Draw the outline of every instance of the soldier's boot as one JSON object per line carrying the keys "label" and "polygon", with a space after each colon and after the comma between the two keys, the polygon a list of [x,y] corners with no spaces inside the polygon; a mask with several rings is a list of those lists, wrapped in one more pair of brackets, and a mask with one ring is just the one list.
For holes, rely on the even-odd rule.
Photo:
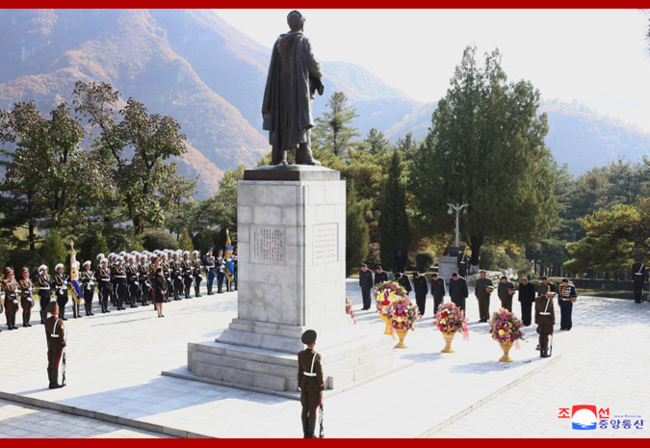
{"label": "soldier's boot", "polygon": [[199,285],[195,285],[194,290],[195,288],[195,297],[201,297],[200,292],[200,287]]}
{"label": "soldier's boot", "polygon": [[131,295],[130,298],[130,308],[137,308],[136,303],[136,297],[133,295]]}
{"label": "soldier's boot", "polygon": [[9,314],[7,312],[6,314],[6,318],[8,330],[13,330],[13,327],[11,323],[11,318]]}
{"label": "soldier's boot", "polygon": [[63,306],[59,306],[59,316],[61,320],[67,320],[67,318],[65,318],[65,305]]}
{"label": "soldier's boot", "polygon": [[226,281],[226,290],[227,292],[231,292],[231,282],[227,280]]}
{"label": "soldier's boot", "polygon": [[209,284],[207,286],[207,295],[212,295],[212,286],[213,285]]}
{"label": "soldier's boot", "polygon": [[544,342],[546,343],[542,343],[540,349],[540,357],[541,357],[545,358],[549,356],[548,353],[548,342]]}
{"label": "soldier's boot", "polygon": [[308,419],[304,418],[302,418],[303,434],[303,438],[308,438]]}
{"label": "soldier's boot", "polygon": [[64,386],[64,384],[59,384],[58,381],[58,369],[54,368],[55,369],[51,369],[51,377],[50,384],[49,388],[52,389],[60,388]]}
{"label": "soldier's boot", "polygon": [[191,298],[190,288],[191,290],[190,286],[186,286],[185,289],[185,297],[189,299],[190,298]]}
{"label": "soldier's boot", "polygon": [[308,421],[308,433],[307,438],[316,438],[315,434],[316,420],[315,418],[309,418]]}
{"label": "soldier's boot", "polygon": [[235,280],[234,283],[234,290],[237,291],[238,289],[238,280]]}
{"label": "soldier's boot", "polygon": [[16,314],[18,313],[14,313],[12,316],[11,320],[12,322],[12,326],[14,330],[17,330],[19,328],[16,325]]}
{"label": "soldier's boot", "polygon": [[26,314],[26,323],[27,327],[31,327],[32,325],[30,324],[31,318],[31,308]]}
{"label": "soldier's boot", "polygon": [[25,329],[27,327],[26,322],[26,314],[23,310],[22,315],[22,325]]}
{"label": "soldier's boot", "polygon": [[73,318],[76,319],[79,317],[78,309],[78,305],[75,303],[74,302],[72,307],[73,313]]}
{"label": "soldier's boot", "polygon": [[217,293],[219,294],[223,293],[223,289],[222,291],[223,286],[223,282],[219,282],[218,285],[218,289]]}
{"label": "soldier's boot", "polygon": [[44,310],[40,310],[40,312],[41,324],[43,324],[45,323],[45,319],[46,311]]}

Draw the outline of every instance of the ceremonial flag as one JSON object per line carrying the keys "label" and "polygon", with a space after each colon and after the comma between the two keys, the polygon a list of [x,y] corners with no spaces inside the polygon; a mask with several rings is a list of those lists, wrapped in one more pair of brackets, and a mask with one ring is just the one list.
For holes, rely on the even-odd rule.
{"label": "ceremonial flag", "polygon": [[73,243],[71,240],[70,244],[71,250],[70,261],[71,269],[71,273],[70,277],[72,288],[72,296],[74,301],[78,304],[81,302],[82,296],[81,288],[79,282],[79,264],[76,260],[76,253],[73,248]]}
{"label": "ceremonial flag", "polygon": [[232,258],[232,247],[228,229],[226,231],[227,237],[225,250],[224,254],[224,258],[226,261],[226,267],[225,272],[227,280],[230,282],[234,280],[234,266]]}

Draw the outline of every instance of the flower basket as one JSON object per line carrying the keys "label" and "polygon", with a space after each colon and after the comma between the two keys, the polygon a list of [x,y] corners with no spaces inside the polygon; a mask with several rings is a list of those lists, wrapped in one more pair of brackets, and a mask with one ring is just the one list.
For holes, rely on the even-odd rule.
{"label": "flower basket", "polygon": [[346,314],[350,315],[353,320],[355,325],[357,324],[355,314],[353,308],[353,304],[351,300],[347,297],[345,298],[346,310]]}
{"label": "flower basket", "polygon": [[440,305],[435,316],[433,323],[443,335],[445,342],[445,346],[442,350],[443,353],[453,353],[454,351],[451,347],[451,343],[457,331],[462,331],[464,340],[468,340],[469,336],[466,324],[467,319],[464,313],[457,305],[452,302],[448,302]]}
{"label": "flower basket", "polygon": [[375,287],[374,296],[378,313],[381,318],[385,323],[384,335],[391,335],[395,338],[394,330],[390,323],[389,317],[389,310],[393,302],[402,299],[407,299],[407,294],[405,289],[396,282],[387,281],[380,284]]}
{"label": "flower basket", "polygon": [[504,355],[498,360],[502,362],[511,362],[514,360],[508,355],[513,343],[518,350],[519,346],[518,341],[524,338],[521,329],[523,325],[519,319],[511,312],[504,308],[502,308],[493,313],[489,323],[489,332],[493,338],[501,345]]}
{"label": "flower basket", "polygon": [[394,348],[408,348],[404,343],[404,338],[409,330],[414,330],[415,323],[421,318],[418,307],[405,297],[400,297],[392,302],[388,310],[388,319],[392,328],[396,331],[399,337],[399,342]]}

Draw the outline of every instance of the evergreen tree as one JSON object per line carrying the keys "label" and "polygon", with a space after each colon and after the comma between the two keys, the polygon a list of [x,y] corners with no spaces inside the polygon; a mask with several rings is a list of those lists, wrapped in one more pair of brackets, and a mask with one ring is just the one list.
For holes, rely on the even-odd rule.
{"label": "evergreen tree", "polygon": [[110,252],[106,238],[101,231],[96,234],[96,241],[92,248],[92,254],[89,254],[90,257],[94,257],[90,260],[96,265],[96,259],[94,259],[98,254],[102,253],[106,258]]}
{"label": "evergreen tree", "polygon": [[390,149],[390,142],[385,138],[384,134],[380,132],[377,129],[371,128],[364,142],[366,148],[372,155],[379,154],[386,152]]}
{"label": "evergreen tree", "polygon": [[41,248],[41,254],[50,273],[54,273],[54,268],[57,264],[62,263],[66,266],[67,258],[69,252],[61,238],[57,229],[52,229],[47,232],[46,236]]}
{"label": "evergreen tree", "polygon": [[187,228],[184,228],[181,233],[181,236],[178,243],[181,250],[192,252],[194,249],[194,247],[188,231]]}
{"label": "evergreen tree", "polygon": [[358,116],[353,106],[347,104],[348,99],[343,92],[334,92],[325,106],[329,109],[322,116],[316,119],[316,125],[313,132],[314,149],[330,151],[337,157],[342,156],[351,145],[351,138],[360,136],[356,128],[351,126],[352,120]]}
{"label": "evergreen tree", "polygon": [[366,207],[364,201],[359,201],[354,185],[350,183],[347,190],[346,221],[346,265],[348,274],[352,272],[359,267],[361,263],[365,261],[368,255],[369,233],[369,228],[364,216]]}
{"label": "evergreen tree", "polygon": [[408,219],[405,189],[402,180],[403,167],[400,154],[394,149],[388,168],[388,176],[385,183],[380,200],[378,227],[380,236],[380,253],[382,264],[389,268],[393,268],[393,257],[397,251],[409,251],[413,236]]}

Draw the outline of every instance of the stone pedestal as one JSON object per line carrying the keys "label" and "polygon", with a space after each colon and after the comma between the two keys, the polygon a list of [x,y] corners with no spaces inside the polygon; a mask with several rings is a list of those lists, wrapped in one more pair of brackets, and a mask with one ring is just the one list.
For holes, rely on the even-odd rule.
{"label": "stone pedestal", "polygon": [[268,392],[297,391],[297,353],[304,348],[300,338],[304,330],[311,328],[318,332],[317,351],[322,354],[327,388],[332,389],[372,377],[390,369],[392,365],[392,341],[387,338],[364,336],[345,312],[345,275],[346,201],[345,182],[339,179],[339,172],[319,167],[289,166],[247,170],[243,181],[238,182],[238,316],[213,344],[190,344],[188,352],[188,369],[197,376],[211,379],[221,384]]}
{"label": "stone pedestal", "polygon": [[451,279],[452,273],[458,271],[457,266],[457,256],[444,256],[439,259],[438,264],[438,276],[443,279],[447,285]]}

